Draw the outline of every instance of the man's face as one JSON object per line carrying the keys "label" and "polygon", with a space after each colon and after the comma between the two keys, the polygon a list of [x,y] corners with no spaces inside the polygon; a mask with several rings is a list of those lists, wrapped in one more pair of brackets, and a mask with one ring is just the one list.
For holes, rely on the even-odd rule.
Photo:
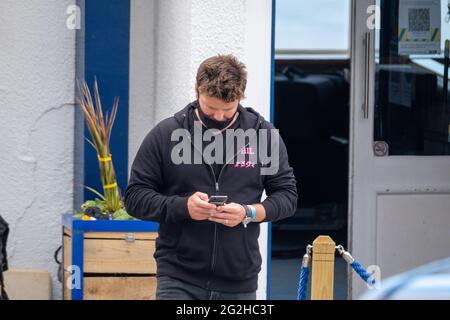
{"label": "man's face", "polygon": [[209,118],[218,121],[224,121],[232,119],[237,110],[239,102],[238,100],[231,102],[226,102],[219,99],[202,94],[199,94],[197,90],[200,107],[203,113]]}

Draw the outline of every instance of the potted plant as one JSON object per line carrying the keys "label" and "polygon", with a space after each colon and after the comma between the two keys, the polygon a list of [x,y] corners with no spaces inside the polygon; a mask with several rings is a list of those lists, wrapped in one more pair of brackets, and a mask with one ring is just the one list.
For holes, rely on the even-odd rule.
{"label": "potted plant", "polygon": [[81,206],[81,212],[74,214],[67,214],[63,216],[63,260],[64,276],[63,287],[64,299],[118,299],[125,300],[154,299],[156,288],[156,263],[153,257],[157,227],[156,223],[135,219],[126,212],[116,178],[110,147],[110,138],[117,111],[119,100],[115,99],[110,113],[104,114],[100,97],[97,81],[94,81],[94,96],[93,98],[87,84],[83,81],[78,83],[79,91],[79,103],[90,134],[89,144],[96,149],[100,171],[100,177],[103,187],[103,194],[87,186],[84,186],[96,195],[95,199],[85,201]]}
{"label": "potted plant", "polygon": [[76,215],[85,220],[103,219],[116,220],[129,220],[133,219],[126,211],[123,203],[120,190],[118,186],[111,153],[110,150],[110,139],[118,107],[119,99],[115,98],[110,114],[104,115],[97,82],[95,79],[94,84],[94,99],[92,96],[89,87],[85,81],[77,83],[80,91],[78,102],[82,110],[91,138],[91,140],[87,139],[90,145],[96,150],[99,163],[100,177],[103,187],[103,195],[92,188],[84,186],[99,197],[93,200],[89,200],[81,205],[82,212]]}

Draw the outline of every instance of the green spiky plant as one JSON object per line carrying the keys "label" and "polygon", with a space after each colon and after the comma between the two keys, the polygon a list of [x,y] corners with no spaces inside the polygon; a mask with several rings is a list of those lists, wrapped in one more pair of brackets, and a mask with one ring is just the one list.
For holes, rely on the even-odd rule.
{"label": "green spiky plant", "polygon": [[87,209],[93,207],[99,208],[103,214],[112,214],[115,220],[128,220],[133,218],[126,213],[122,199],[120,190],[118,186],[110,149],[110,138],[119,103],[119,99],[116,97],[112,106],[111,113],[104,116],[97,80],[95,78],[94,85],[94,100],[92,97],[89,87],[85,81],[78,81],[79,94],[77,99],[82,111],[87,126],[92,140],[86,139],[92,147],[96,150],[99,163],[100,177],[103,187],[103,194],[92,188],[84,186],[89,190],[98,196],[99,198],[85,202],[81,207],[83,211],[79,216],[84,214]]}

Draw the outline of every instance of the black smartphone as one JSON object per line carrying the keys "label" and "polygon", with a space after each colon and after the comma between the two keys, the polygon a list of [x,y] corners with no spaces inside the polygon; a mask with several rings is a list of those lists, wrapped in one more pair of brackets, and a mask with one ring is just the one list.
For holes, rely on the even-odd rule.
{"label": "black smartphone", "polygon": [[210,195],[208,202],[214,204],[218,206],[224,205],[228,199],[228,196],[224,195],[212,195],[211,197]]}

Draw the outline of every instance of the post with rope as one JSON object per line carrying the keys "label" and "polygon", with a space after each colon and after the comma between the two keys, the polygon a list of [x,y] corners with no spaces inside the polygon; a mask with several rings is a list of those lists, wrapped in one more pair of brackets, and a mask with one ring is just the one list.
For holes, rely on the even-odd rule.
{"label": "post with rope", "polygon": [[[369,274],[361,264],[353,258],[351,254],[341,245],[336,246],[334,241],[328,236],[320,236],[314,240],[312,247],[308,245],[302,261],[297,299],[302,301],[307,299],[307,290],[309,275],[312,273],[311,290],[311,300],[333,300],[334,274],[334,262],[335,250],[341,256],[370,288],[376,288],[381,285],[374,279],[373,274]],[[312,255],[312,272],[309,267]]]}
{"label": "post with rope", "polygon": [[311,300],[333,300],[334,278],[335,243],[329,236],[320,236],[314,240],[312,251],[312,272],[311,295]]}

